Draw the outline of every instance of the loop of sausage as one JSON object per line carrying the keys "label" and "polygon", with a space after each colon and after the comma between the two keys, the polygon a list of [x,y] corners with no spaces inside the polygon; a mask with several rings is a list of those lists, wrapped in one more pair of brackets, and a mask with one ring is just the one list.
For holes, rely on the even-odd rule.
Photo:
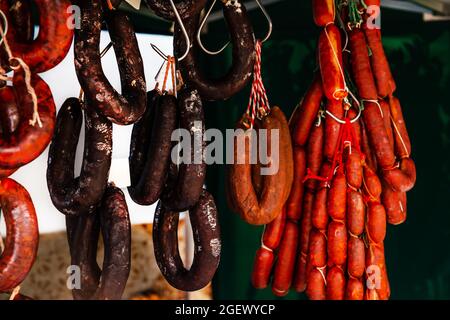
{"label": "loop of sausage", "polygon": [[[70,21],[70,13],[68,9],[71,4],[70,0],[34,0],[39,12],[39,33],[36,39],[31,41],[16,41],[22,38],[17,37],[13,27],[9,28],[7,36],[8,43],[12,51],[13,56],[23,59],[24,61],[34,73],[41,73],[50,70],[61,62],[68,52],[72,43],[73,31],[68,25],[67,21]],[[7,16],[10,8],[8,1],[1,1],[0,8]]]}
{"label": "loop of sausage", "polygon": [[[199,61],[195,56],[198,50],[197,46],[193,46],[184,60],[179,62],[180,69],[184,80],[198,90],[202,99],[211,100],[226,100],[242,90],[251,78],[255,59],[255,39],[251,23],[248,17],[244,4],[237,1],[232,2],[234,3],[226,4],[222,3],[224,15],[228,25],[230,32],[232,48],[232,64],[227,73],[219,78],[212,79],[207,77],[200,68]],[[186,46],[185,39],[177,23],[174,35],[174,48],[176,56],[180,56],[185,52]],[[195,43],[195,35],[197,31],[198,23],[198,16],[184,21],[184,25],[189,36],[192,45]]]}
{"label": "loop of sausage", "polygon": [[[251,130],[237,130],[234,142],[234,158],[235,164],[231,165],[229,171],[228,180],[230,195],[233,199],[235,209],[246,222],[256,225],[268,224],[279,215],[286,200],[289,195],[293,179],[293,169],[292,148],[288,123],[282,111],[278,107],[274,107],[268,116],[264,118],[261,124],[261,128],[267,130],[268,154],[270,158],[270,167],[278,168],[277,172],[263,176],[263,186],[260,197],[258,197],[252,184],[251,171],[251,156],[252,144],[254,143]],[[278,150],[270,150],[274,144],[271,140],[272,134],[272,130],[278,130]],[[240,145],[245,144],[245,148],[242,152]],[[278,157],[273,154],[278,153]]]}
{"label": "loop of sausage", "polygon": [[159,96],[155,91],[148,93],[148,104],[147,109],[143,117],[134,125],[131,138],[130,154],[129,161],[130,166],[131,186],[127,188],[131,197],[136,203],[143,205],[150,205],[157,201],[161,194],[166,180],[169,164],[172,144],[171,137],[173,131],[176,127],[177,115],[177,102],[174,96],[168,95]]}
{"label": "loop of sausage", "polygon": [[333,0],[314,0],[312,1],[313,11],[313,18],[316,25],[320,27],[324,27],[331,23],[333,23],[335,19],[335,1]]}
{"label": "loop of sausage", "polygon": [[[205,7],[207,0],[180,0],[178,1],[174,1],[177,10],[181,18],[184,19],[191,17],[197,14]],[[147,5],[154,11],[156,15],[168,20],[175,21],[176,19],[173,9],[169,1],[163,0],[146,0]]]}
{"label": "loop of sausage", "polygon": [[6,226],[6,235],[5,248],[0,257],[0,292],[10,291],[21,283],[25,278],[29,272],[35,260],[37,252],[39,236],[37,219],[34,206],[31,198],[27,191],[17,182],[8,178],[0,180],[0,207],[4,215]]}
{"label": "loop of sausage", "polygon": [[322,78],[324,95],[330,100],[334,99],[336,100],[340,100],[346,97],[347,95],[343,70],[342,51],[341,37],[339,29],[334,24],[330,24],[321,31],[319,39],[319,44],[318,51],[320,70]]}
{"label": "loop of sausage", "polygon": [[193,291],[201,289],[209,283],[213,277],[219,264],[221,250],[220,229],[217,210],[213,197],[204,189],[197,204],[189,210],[190,221],[194,237],[194,256],[191,268],[188,270],[184,267],[179,252],[177,230],[180,213],[168,210],[160,200],[155,213],[153,228],[153,236],[155,255],[158,266],[166,279],[172,286],[180,290],[187,291]]}
{"label": "loop of sausage", "polygon": [[[75,66],[78,79],[87,99],[91,102],[90,106],[116,124],[127,125],[135,122],[141,118],[146,108],[146,86],[143,63],[132,24],[127,16],[119,11],[113,11],[103,12],[101,0],[80,0],[79,4],[81,11],[81,28],[75,30]],[[102,68],[99,48],[101,27],[104,16],[105,17],[115,52],[121,79],[121,95],[112,87],[105,75]]]}
{"label": "loop of sausage", "polygon": [[180,129],[188,130],[190,137],[190,163],[184,163],[184,161],[179,165],[178,170],[169,170],[169,177],[166,188],[162,194],[162,201],[166,207],[173,211],[184,211],[196,204],[201,196],[206,173],[206,165],[204,157],[205,143],[203,138],[205,127],[203,107],[202,102],[197,90],[186,87],[178,93],[178,112],[180,120]]}
{"label": "loop of sausage", "polygon": [[47,84],[38,76],[33,73],[31,83],[35,90],[37,97],[38,109],[42,127],[37,124],[33,126],[28,123],[33,117],[33,104],[32,99],[26,88],[23,71],[18,71],[14,73],[13,83],[14,87],[6,87],[0,90],[0,100],[3,103],[15,103],[19,106],[20,121],[16,130],[7,141],[0,137],[0,167],[7,169],[17,168],[29,163],[38,157],[45,149],[49,143],[52,137],[55,124],[55,106],[52,94]]}
{"label": "loop of sausage", "polygon": [[[128,210],[124,194],[120,189],[111,184],[107,188],[103,197],[101,205],[94,214],[66,218],[69,245],[72,259],[71,263],[80,267],[81,275],[81,289],[73,289],[74,299],[107,300],[119,300],[122,296],[130,272],[131,256],[131,227]],[[101,271],[96,261],[97,246],[100,230],[102,235],[104,246],[104,254],[103,265]]]}
{"label": "loop of sausage", "polygon": [[47,175],[47,183],[51,199],[56,208],[65,215],[80,215],[90,213],[95,209],[100,202],[107,184],[111,161],[112,147],[112,123],[88,107],[85,113],[85,139],[82,169],[79,177],[74,178],[74,166],[75,156],[82,120],[81,102],[76,98],[70,98],[65,101],[58,114],[55,134],[49,152]]}

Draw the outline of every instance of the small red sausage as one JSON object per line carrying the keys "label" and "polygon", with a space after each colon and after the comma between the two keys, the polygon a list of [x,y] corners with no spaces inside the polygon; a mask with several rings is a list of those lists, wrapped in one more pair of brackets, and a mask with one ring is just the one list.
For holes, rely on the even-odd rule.
{"label": "small red sausage", "polygon": [[272,292],[277,296],[283,296],[287,294],[291,285],[292,281],[296,258],[298,239],[298,229],[297,224],[290,221],[287,221],[278,253],[278,258],[275,266],[272,287]]}
{"label": "small red sausage", "polygon": [[310,300],[325,300],[326,298],[326,291],[325,278],[326,270],[324,269],[322,270],[323,274],[318,270],[319,269],[313,268],[309,274],[307,283],[306,294]]}
{"label": "small red sausage", "polygon": [[383,205],[386,211],[388,223],[393,225],[397,225],[401,224],[406,221],[407,215],[407,197],[405,192],[399,192],[393,191],[391,187],[386,184],[384,184],[382,193],[381,198]]}
{"label": "small red sausage", "polygon": [[414,187],[416,180],[416,169],[414,161],[410,158],[404,158],[400,160],[399,168],[389,169],[384,170],[382,173],[384,180],[391,186],[394,191],[406,192],[410,190]]}
{"label": "small red sausage", "polygon": [[364,298],[364,287],[363,283],[361,279],[350,278],[347,282],[346,295],[346,299],[349,300],[363,300]]}
{"label": "small red sausage", "polygon": [[313,267],[318,267],[320,268],[326,266],[327,260],[327,240],[325,234],[317,230],[312,230],[310,236],[309,257],[309,261]]}
{"label": "small red sausage", "polygon": [[[337,147],[341,125],[341,124],[331,117],[327,115],[325,119],[325,137],[324,150],[323,152],[326,159],[331,162],[335,153]],[[344,115],[344,109],[341,100],[329,99],[326,104],[326,110],[332,114],[339,119],[343,119]]]}
{"label": "small red sausage", "polygon": [[370,241],[379,244],[383,242],[385,238],[386,234],[386,213],[384,208],[382,204],[375,202],[370,202],[367,211],[367,231]]}
{"label": "small red sausage", "polygon": [[355,237],[351,236],[348,242],[348,273],[351,277],[355,278],[359,278],[364,275],[365,267],[365,245],[362,239]]}
{"label": "small red sausage", "polygon": [[381,194],[382,190],[382,188],[380,180],[375,172],[367,165],[366,164],[363,168],[364,186],[364,190],[370,198],[372,201],[377,200],[378,200]]}
{"label": "small red sausage", "polygon": [[347,193],[347,224],[348,232],[356,236],[358,236],[362,234],[364,230],[365,224],[365,206],[363,197],[360,191],[350,190]]}
{"label": "small red sausage", "polygon": [[313,12],[313,16],[315,24],[320,27],[324,27],[331,23],[333,23],[335,19],[335,1],[333,0],[313,0],[312,2]]}
{"label": "small red sausage", "polygon": [[346,282],[344,273],[341,268],[337,266],[333,266],[328,270],[327,275],[326,296],[328,300],[343,300],[345,296]]}
{"label": "small red sausage", "polygon": [[273,252],[268,250],[262,247],[257,250],[255,257],[253,269],[251,276],[251,282],[254,288],[258,289],[262,289],[267,287],[269,280],[274,261],[274,256]]}
{"label": "small red sausage", "polygon": [[390,115],[391,115],[393,130],[394,128],[395,150],[396,154],[398,158],[403,158],[411,156],[411,144],[408,132],[406,126],[401,107],[400,102],[396,97],[390,95],[389,99]]}
{"label": "small red sausage", "polygon": [[347,187],[346,178],[344,174],[341,170],[338,170],[332,180],[330,189],[328,193],[327,202],[327,211],[329,215],[333,220],[337,220],[342,221],[345,219],[346,207],[346,193]]}
{"label": "small red sausage", "polygon": [[305,151],[302,147],[294,146],[293,149],[294,171],[294,178],[288,200],[285,204],[285,206],[288,218],[294,221],[298,221],[302,215],[302,207],[301,205],[303,200],[304,186],[304,180],[306,169],[306,156]]}
{"label": "small red sausage", "polygon": [[262,241],[263,245],[273,250],[278,248],[283,232],[285,227],[286,217],[286,211],[284,207],[283,207],[282,211],[273,221],[266,225],[264,231]]}
{"label": "small red sausage", "polygon": [[357,189],[361,188],[363,177],[363,171],[361,157],[360,153],[356,150],[352,150],[352,152],[347,155],[347,158],[345,163],[345,167],[347,183],[354,188]]}
{"label": "small red sausage", "polygon": [[344,265],[347,259],[347,232],[345,224],[341,222],[333,221],[329,224],[327,233],[328,239],[327,247],[328,259],[328,265]]}

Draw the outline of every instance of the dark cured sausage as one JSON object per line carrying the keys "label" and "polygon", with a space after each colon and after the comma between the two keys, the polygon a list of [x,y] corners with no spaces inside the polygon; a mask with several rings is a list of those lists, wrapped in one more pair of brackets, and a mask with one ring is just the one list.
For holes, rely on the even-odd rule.
{"label": "dark cured sausage", "polygon": [[312,1],[313,11],[313,16],[315,24],[320,27],[324,27],[329,24],[334,22],[335,18],[335,1],[333,0],[314,0]]}
{"label": "dark cured sausage", "polygon": [[[0,117],[0,133],[1,139],[5,139],[5,140],[9,139],[11,135],[15,132],[19,125],[20,120],[18,107],[16,103],[16,99],[10,96],[10,93],[15,91],[10,87],[0,88],[0,97],[6,96],[4,97],[7,99],[1,98]],[[3,93],[2,90],[11,91]]]}
{"label": "dark cured sausage", "polygon": [[[72,265],[80,266],[82,277],[81,289],[72,291],[75,299],[110,300],[119,300],[122,296],[130,272],[131,256],[131,226],[125,197],[122,191],[111,184],[106,190],[101,205],[94,214],[77,217],[67,217],[68,237],[72,261]],[[99,268],[96,261],[97,246],[100,229],[104,244],[104,257],[102,269]]]}
{"label": "dark cured sausage", "polygon": [[22,0],[8,0],[10,5],[9,12],[11,26],[14,30],[14,35],[15,40],[22,43],[31,42],[34,37],[34,25],[32,19],[32,12],[31,5],[30,1]]}
{"label": "dark cured sausage", "polygon": [[176,127],[177,117],[177,102],[174,96],[168,95],[159,96],[154,90],[148,94],[148,104],[146,112],[143,117],[134,125],[132,133],[129,159],[130,169],[131,185],[128,189],[131,198],[137,203],[143,205],[150,205],[157,201],[164,187],[168,170],[172,145],[171,136]]}
{"label": "dark cured sausage", "polygon": [[28,93],[24,81],[24,76],[22,71],[15,71],[13,80],[14,88],[6,87],[0,90],[0,101],[15,101],[18,107],[20,115],[20,123],[15,133],[6,141],[0,138],[0,166],[4,169],[18,168],[36,159],[45,149],[51,140],[55,123],[55,106],[52,94],[47,84],[38,75],[32,75],[31,83],[36,93],[38,100],[38,109],[42,127],[37,124],[33,126],[28,122],[33,118],[33,105],[31,96]]}
{"label": "dark cured sausage", "polygon": [[318,113],[323,96],[322,82],[321,79],[320,74],[316,74],[312,83],[301,102],[299,104],[294,112],[297,113],[298,109],[298,117],[295,123],[293,124],[294,128],[292,138],[294,145],[300,146],[304,146],[306,143],[310,134],[310,131],[314,123],[317,118],[317,113]]}
{"label": "dark cured sausage", "polygon": [[[192,17],[200,12],[205,6],[207,0],[183,0],[179,1],[174,1],[177,10],[181,18],[185,19],[186,18]],[[165,0],[146,0],[147,5],[159,16],[165,19],[174,21],[176,18],[172,7],[169,1]]]}
{"label": "dark cured sausage", "polygon": [[[206,166],[204,156],[205,143],[203,137],[205,128],[203,108],[202,102],[197,90],[186,87],[178,93],[178,109],[180,120],[180,129],[184,129],[188,131],[190,135],[190,150],[184,150],[190,157],[190,163],[181,162],[177,173],[172,175],[164,192],[161,199],[166,207],[174,211],[183,211],[191,207],[196,204],[202,193],[206,172]],[[172,170],[172,174],[177,171]]]}
{"label": "dark cured sausage", "polygon": [[82,170],[78,178],[74,178],[74,168],[75,154],[82,121],[81,102],[76,98],[69,98],[63,105],[58,114],[56,130],[49,152],[47,175],[47,183],[52,202],[59,211],[67,215],[79,215],[92,212],[100,202],[107,184],[111,161],[112,147],[112,123],[88,107],[85,112],[85,141]]}
{"label": "dark cured sausage", "polygon": [[[232,55],[233,61],[232,65],[226,74],[219,78],[209,79],[200,69],[199,62],[196,56],[197,46],[193,46],[184,60],[180,61],[179,65],[184,80],[198,90],[202,99],[211,100],[225,100],[231,97],[244,88],[251,78],[255,59],[255,40],[251,23],[248,18],[244,4],[239,1],[234,1],[226,4],[222,3],[224,15],[227,21],[230,32],[233,50]],[[185,39],[177,23],[174,35],[174,42],[175,56],[180,56],[185,52],[186,46]],[[198,25],[198,16],[184,21],[184,25],[188,33],[191,43],[194,44]]]}
{"label": "dark cured sausage", "polygon": [[38,224],[36,215],[32,200],[26,190],[19,184],[13,180],[8,178],[0,180],[0,207],[4,215],[7,233],[4,251],[0,254],[0,292],[10,291],[23,281],[29,272],[34,262],[37,253],[38,245]]}
{"label": "dark cured sausage", "polygon": [[[73,36],[73,30],[68,28],[67,21],[70,20],[70,13],[66,12],[71,3],[67,0],[34,0],[39,12],[39,33],[37,38],[31,42],[19,42],[15,34],[13,27],[9,28],[7,37],[8,43],[12,51],[13,56],[22,58],[29,67],[35,73],[41,73],[49,70],[56,66],[63,60],[70,48]],[[1,1],[0,8],[6,15],[9,10],[9,6],[8,1]]]}
{"label": "dark cured sausage", "polygon": [[339,29],[334,24],[330,24],[322,30],[319,39],[319,49],[318,47],[319,62],[323,85],[324,94],[329,100],[333,99],[340,100],[346,97],[347,95],[343,70],[341,37]]}
{"label": "dark cured sausage", "polygon": [[279,134],[279,148],[278,157],[271,156],[270,168],[278,168],[278,172],[273,172],[264,176],[263,190],[259,199],[252,184],[251,173],[251,165],[250,163],[252,143],[254,143],[251,130],[246,131],[242,130],[236,132],[234,144],[234,154],[235,164],[230,166],[228,177],[229,191],[238,214],[248,223],[257,225],[266,224],[273,220],[279,215],[286,200],[289,194],[293,179],[292,156],[292,150],[288,125],[283,113],[278,107],[274,107],[268,116],[263,119],[261,126],[263,129],[267,129],[267,137],[270,151],[272,130],[278,130]]}
{"label": "dark cured sausage", "polygon": [[[89,106],[115,123],[125,125],[133,123],[140,119],[146,110],[146,87],[143,64],[134,30],[129,19],[125,14],[118,11],[108,11],[103,15],[101,0],[79,0],[78,4],[81,10],[81,28],[75,31],[75,66],[78,79],[86,97],[91,102]],[[113,88],[104,74],[102,67],[99,49],[101,25],[104,17],[105,16],[118,63],[122,89],[120,94]]]}
{"label": "dark cured sausage", "polygon": [[168,210],[160,201],[156,209],[153,227],[153,238],[156,261],[162,273],[168,282],[174,287],[180,290],[187,291],[193,291],[201,289],[211,281],[215,273],[219,263],[221,250],[220,229],[218,221],[218,213],[212,196],[204,189],[197,204],[189,210],[189,215],[194,237],[194,256],[192,265],[189,270],[185,269],[178,250],[178,242],[177,229],[179,218],[179,213]]}

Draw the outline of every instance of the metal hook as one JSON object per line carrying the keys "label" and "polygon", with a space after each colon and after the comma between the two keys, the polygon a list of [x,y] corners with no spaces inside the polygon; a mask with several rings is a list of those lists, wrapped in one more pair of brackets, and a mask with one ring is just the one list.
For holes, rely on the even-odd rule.
{"label": "metal hook", "polygon": [[[2,24],[3,24],[2,29],[0,43],[0,45],[3,44],[5,38],[8,31],[8,23],[7,18],[3,11],[1,9],[0,11],[0,16],[2,21],[3,19]],[[4,25],[4,30],[3,28]]]}
{"label": "metal hook", "polygon": [[164,52],[155,45],[151,43],[152,44],[150,44],[153,50],[162,58],[166,61],[168,61],[167,56]]}
{"label": "metal hook", "polygon": [[[201,23],[197,32],[197,36],[196,37],[199,45],[202,50],[206,53],[210,55],[216,55],[220,53],[229,45],[230,41],[227,42],[222,48],[217,51],[211,51],[207,49],[206,48],[203,44],[201,38],[201,33],[206,23],[217,0],[214,0],[201,22]],[[266,42],[270,37],[272,33],[273,27],[272,19],[264,7],[261,3],[260,0],[255,0],[255,1],[265,17],[269,25],[269,27],[268,32],[264,38],[261,42],[262,43]]]}
{"label": "metal hook", "polygon": [[185,38],[186,44],[186,51],[182,56],[178,58],[178,61],[180,61],[184,60],[187,56],[189,52],[191,47],[191,43],[189,37],[189,36],[186,30],[183,22],[175,5],[173,1],[174,0],[169,0],[177,20],[178,24],[179,24]]}

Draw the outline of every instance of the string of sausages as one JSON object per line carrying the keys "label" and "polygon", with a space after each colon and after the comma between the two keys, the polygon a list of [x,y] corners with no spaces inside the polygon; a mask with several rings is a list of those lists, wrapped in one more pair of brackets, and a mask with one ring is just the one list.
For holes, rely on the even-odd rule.
{"label": "string of sausages", "polygon": [[[35,260],[38,246],[38,227],[36,214],[32,199],[26,189],[17,182],[8,177],[15,172],[35,159],[43,152],[50,142],[55,124],[55,106],[50,88],[37,74],[54,68],[66,55],[71,44],[73,32],[65,26],[69,15],[66,10],[70,3],[64,0],[53,1],[35,0],[39,13],[40,33],[34,40],[34,26],[31,19],[31,9],[28,2],[14,0],[0,2],[0,14],[3,20],[0,29],[1,38],[0,45],[0,103],[2,107],[0,113],[0,208],[3,213],[7,228],[5,247],[0,257],[0,292],[12,292],[10,299],[31,299],[20,294],[20,284],[28,274]],[[12,78],[5,74],[12,70]]]}
{"label": "string of sausages", "polygon": [[[296,257],[295,271],[287,270],[283,275],[289,284],[280,290],[273,286],[279,276],[276,268],[272,269],[271,263],[261,267],[262,252],[258,251],[252,278],[255,287],[265,287],[272,271],[272,289],[276,295],[285,295],[291,286],[298,292],[306,291],[308,298],[316,300],[329,299],[376,300],[389,298],[390,290],[384,252],[384,241],[386,234],[386,224],[400,224],[406,220],[406,193],[415,185],[415,163],[410,159],[411,147],[399,101],[393,95],[396,87],[382,46],[380,32],[369,25],[365,6],[380,5],[379,1],[340,1],[326,0],[313,0],[313,15],[315,23],[322,28],[318,45],[319,71],[315,76],[312,84],[291,117],[290,124],[294,149],[294,183],[288,200],[285,206],[287,216],[295,212],[300,222],[298,227],[299,237],[298,246],[293,240],[290,247],[291,254],[284,256],[284,265]],[[266,282],[257,283],[254,279],[264,269]],[[275,235],[276,219],[266,231]],[[341,36],[348,37],[348,48],[343,48]],[[281,247],[277,254],[284,254]]]}

